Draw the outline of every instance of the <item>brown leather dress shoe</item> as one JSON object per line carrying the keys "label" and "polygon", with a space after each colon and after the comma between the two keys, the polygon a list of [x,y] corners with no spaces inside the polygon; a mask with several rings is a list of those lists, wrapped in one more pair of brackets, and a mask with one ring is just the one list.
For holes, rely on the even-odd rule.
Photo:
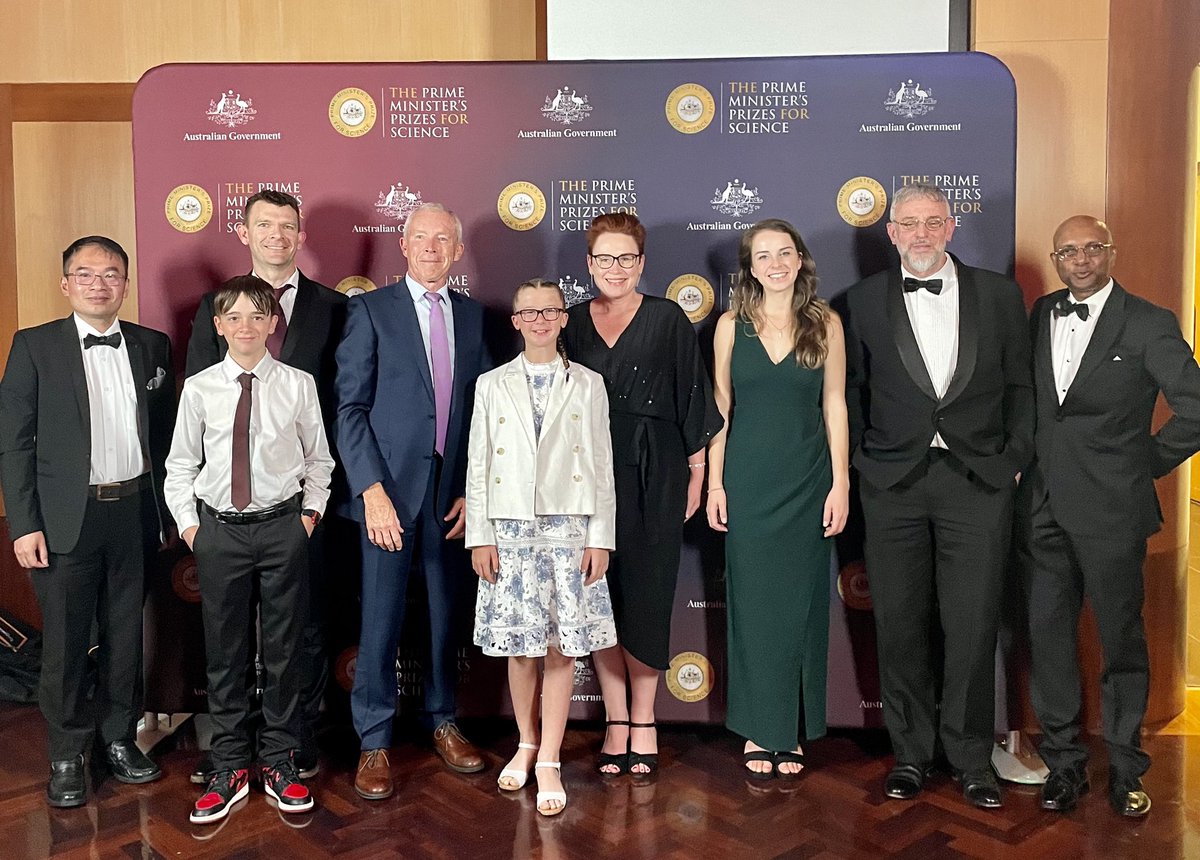
{"label": "brown leather dress shoe", "polygon": [[477,748],[464,737],[454,723],[447,721],[439,725],[433,733],[433,743],[437,752],[451,769],[464,773],[474,773],[484,769],[485,763]]}
{"label": "brown leather dress shoe", "polygon": [[393,795],[394,785],[386,749],[375,749],[361,751],[354,787],[357,794],[366,800],[381,800]]}

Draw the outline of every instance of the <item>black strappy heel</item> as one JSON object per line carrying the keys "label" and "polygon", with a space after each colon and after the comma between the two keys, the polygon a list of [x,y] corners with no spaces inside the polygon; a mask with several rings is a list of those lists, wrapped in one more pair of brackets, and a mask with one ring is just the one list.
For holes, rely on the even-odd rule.
{"label": "black strappy heel", "polygon": [[[627,738],[627,747],[625,752],[613,754],[601,751],[598,755],[597,764],[597,772],[603,776],[618,776],[628,771],[630,766],[629,742]],[[606,725],[606,732],[605,741],[607,737],[607,727],[612,725],[627,726],[631,725],[628,720],[607,720]],[[602,770],[604,767],[617,767],[615,772]]]}
{"label": "black strappy heel", "polygon": [[[630,739],[629,768],[632,775],[639,777],[646,777],[655,774],[658,768],[658,753],[639,753],[632,750],[632,728],[656,728],[656,722],[642,723],[630,722]],[[643,773],[632,769],[638,765],[644,765],[647,769]]]}

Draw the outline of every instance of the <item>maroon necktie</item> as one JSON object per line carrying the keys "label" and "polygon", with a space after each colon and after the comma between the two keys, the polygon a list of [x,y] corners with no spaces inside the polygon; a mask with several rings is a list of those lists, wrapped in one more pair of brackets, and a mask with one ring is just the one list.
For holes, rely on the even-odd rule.
{"label": "maroon necktie", "polygon": [[286,291],[292,288],[288,283],[283,286],[273,288],[278,316],[275,330],[268,336],[267,347],[273,358],[279,360],[287,331],[287,319],[281,304],[281,300]]}
{"label": "maroon necktie", "polygon": [[241,390],[235,413],[232,440],[233,445],[231,463],[231,500],[235,509],[241,511],[250,505],[251,497],[250,446],[249,434],[252,399],[252,382],[255,377],[253,373],[242,373],[238,378]]}

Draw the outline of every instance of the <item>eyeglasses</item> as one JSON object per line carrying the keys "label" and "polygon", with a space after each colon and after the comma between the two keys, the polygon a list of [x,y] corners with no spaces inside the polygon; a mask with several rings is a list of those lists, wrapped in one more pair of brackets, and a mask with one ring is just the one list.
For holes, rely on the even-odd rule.
{"label": "eyeglasses", "polygon": [[1053,258],[1059,261],[1064,261],[1076,259],[1081,251],[1089,258],[1097,257],[1113,247],[1113,243],[1092,242],[1085,244],[1082,248],[1070,245],[1057,249],[1050,254]]}
{"label": "eyeglasses", "polygon": [[565,309],[553,307],[539,309],[529,308],[518,310],[513,313],[513,317],[519,317],[526,322],[534,322],[540,316],[544,318],[547,322],[552,322],[557,320],[566,313]]}
{"label": "eyeglasses", "polygon": [[615,261],[624,269],[631,269],[644,254],[624,254],[617,256],[606,254],[597,254],[599,255],[588,254],[589,258],[594,261],[599,268],[604,269],[608,269],[612,267]]}
{"label": "eyeglasses", "polygon": [[98,274],[88,271],[78,271],[80,272],[68,273],[66,276],[74,279],[77,284],[81,286],[87,286],[92,284],[98,279],[102,280],[105,285],[112,287],[118,286],[128,279],[125,275],[114,272],[106,272],[102,274]]}
{"label": "eyeglasses", "polygon": [[936,231],[941,229],[949,219],[937,216],[931,216],[924,219],[908,218],[898,221],[892,221],[892,223],[897,225],[902,231],[910,232],[916,229],[918,225],[923,223],[928,231]]}

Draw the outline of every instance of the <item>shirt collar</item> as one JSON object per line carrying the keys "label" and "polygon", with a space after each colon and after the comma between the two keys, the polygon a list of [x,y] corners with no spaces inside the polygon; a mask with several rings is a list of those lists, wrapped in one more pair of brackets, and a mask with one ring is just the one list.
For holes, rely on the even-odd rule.
{"label": "shirt collar", "polygon": [[[424,286],[417,282],[406,274],[405,278],[405,282],[415,303],[422,300],[424,295],[427,291]],[[444,303],[448,303],[450,300],[448,284],[436,291],[442,298]]]}
{"label": "shirt collar", "polygon": [[[298,287],[300,272],[297,266],[293,271],[289,277],[280,285],[280,288],[285,287]],[[269,284],[270,282],[257,273],[252,270],[251,274]]]}
{"label": "shirt collar", "polygon": [[242,373],[249,372],[262,381],[267,379],[277,363],[267,351],[255,367],[248,372],[238,364],[231,355],[227,352],[221,364],[222,374],[227,382],[234,382]]}
{"label": "shirt collar", "polygon": [[75,323],[80,341],[89,334],[105,336],[121,331],[119,318],[114,320],[111,326],[104,332],[100,332],[88,323],[81,319],[77,313],[73,313],[72,317]]}
{"label": "shirt collar", "polygon": [[1067,299],[1070,304],[1086,304],[1089,308],[1089,320],[1099,315],[1111,294],[1114,281],[1111,277],[1105,286],[1081,302],[1077,302],[1069,292],[1067,294]]}

